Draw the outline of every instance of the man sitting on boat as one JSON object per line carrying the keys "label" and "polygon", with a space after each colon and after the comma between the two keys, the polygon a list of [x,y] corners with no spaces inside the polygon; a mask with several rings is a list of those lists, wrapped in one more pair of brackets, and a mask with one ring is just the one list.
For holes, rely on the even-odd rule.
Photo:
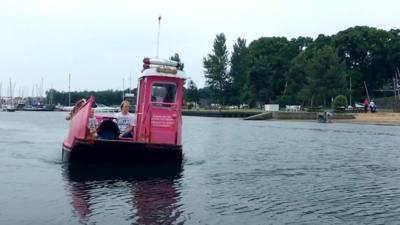
{"label": "man sitting on boat", "polygon": [[120,133],[118,137],[121,138],[131,138],[133,137],[132,133],[132,129],[135,123],[135,115],[130,113],[129,112],[130,105],[128,101],[122,101],[121,105],[120,106],[121,111],[120,112],[115,114],[114,116],[117,120],[117,123]]}

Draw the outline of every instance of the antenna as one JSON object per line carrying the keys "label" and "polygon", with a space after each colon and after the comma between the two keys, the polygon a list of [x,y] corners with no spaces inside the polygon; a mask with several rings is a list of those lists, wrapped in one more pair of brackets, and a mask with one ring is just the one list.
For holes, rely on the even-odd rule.
{"label": "antenna", "polygon": [[156,56],[158,59],[159,55],[159,46],[160,32],[160,23],[162,16],[161,18],[161,13],[158,18],[158,28],[157,43],[157,52]]}

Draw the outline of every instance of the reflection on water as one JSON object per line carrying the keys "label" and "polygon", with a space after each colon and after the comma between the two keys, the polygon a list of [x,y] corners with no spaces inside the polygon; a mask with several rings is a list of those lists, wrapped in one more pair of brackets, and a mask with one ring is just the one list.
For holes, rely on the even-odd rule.
{"label": "reflection on water", "polygon": [[[173,224],[181,214],[182,210],[178,203],[180,198],[178,188],[182,170],[182,165],[129,165],[95,164],[91,165],[65,164],[63,167],[63,176],[66,182],[66,189],[70,192],[71,198],[71,206],[75,216],[79,217],[79,221],[84,224],[90,223],[92,217],[96,217],[100,215],[104,215],[125,212],[123,216],[125,221],[141,224]],[[120,204],[124,202],[127,204]]]}

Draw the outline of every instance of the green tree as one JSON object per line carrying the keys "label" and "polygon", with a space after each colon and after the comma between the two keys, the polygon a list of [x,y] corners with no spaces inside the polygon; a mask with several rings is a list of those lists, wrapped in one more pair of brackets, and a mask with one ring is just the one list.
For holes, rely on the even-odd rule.
{"label": "green tree", "polygon": [[390,35],[390,39],[387,44],[388,44],[388,61],[391,72],[389,73],[393,76],[397,71],[398,70],[400,70],[400,29],[393,29],[389,31]]}
{"label": "green tree", "polygon": [[184,95],[186,103],[187,102],[198,102],[199,100],[199,92],[197,86],[194,82],[193,80],[189,80],[187,86],[184,90],[185,91]]}
{"label": "green tree", "polygon": [[369,89],[372,90],[380,88],[385,83],[392,78],[392,71],[390,70],[390,66],[387,59],[389,48],[388,43],[390,43],[390,34],[383,30],[365,26],[356,26],[340,32],[333,37],[333,44],[338,50],[338,55],[346,64],[347,73],[352,80],[353,89],[356,95],[361,97],[361,95],[366,96],[363,84],[364,80],[367,84]]}
{"label": "green tree", "polygon": [[302,52],[297,56],[290,62],[290,66],[288,70],[285,74],[286,81],[286,85],[285,90],[283,94],[280,99],[280,104],[284,105],[289,104],[289,105],[293,104],[297,104],[304,105],[306,96],[300,91],[307,85],[307,75],[305,70],[307,63],[309,59],[306,57],[306,53]]}
{"label": "green tree", "polygon": [[250,61],[249,58],[248,50],[246,46],[246,39],[238,38],[236,43],[233,46],[233,51],[231,55],[231,59],[230,61],[231,65],[230,70],[230,74],[232,81],[232,96],[231,100],[233,104],[240,104],[241,102],[245,102],[248,98],[247,92],[248,92],[246,84],[249,68]]}
{"label": "green tree", "polygon": [[272,73],[269,69],[265,64],[265,57],[261,57],[254,60],[248,76],[248,80],[247,84],[251,98],[256,105],[261,105],[268,101],[272,95]]}
{"label": "green tree", "polygon": [[310,98],[310,104],[313,105],[314,103],[322,105],[326,107],[333,97],[339,94],[344,94],[346,87],[346,69],[344,63],[340,63],[340,59],[337,55],[336,52],[331,46],[325,46],[320,49],[317,49],[314,55],[307,63],[305,70],[308,79],[307,82],[307,86],[303,88],[303,92],[308,94]]}
{"label": "green tree", "polygon": [[199,99],[210,99],[211,95],[210,93],[210,89],[207,87],[202,87],[204,88],[199,88],[198,91]]}
{"label": "green tree", "polygon": [[228,93],[231,91],[232,80],[227,71],[228,67],[229,60],[228,51],[226,45],[226,36],[222,33],[217,35],[214,41],[213,48],[213,53],[208,55],[207,57],[203,59],[203,64],[205,71],[206,84],[210,89],[213,99],[217,100],[219,104],[225,105],[229,97]]}
{"label": "green tree", "polygon": [[178,66],[177,67],[178,69],[183,71],[184,67],[184,63],[182,62],[178,53],[176,53],[168,59],[178,62]]}
{"label": "green tree", "polygon": [[252,100],[260,104],[267,102],[274,102],[283,94],[285,87],[285,76],[284,76],[290,65],[290,61],[299,53],[300,48],[295,41],[289,41],[284,37],[264,37],[252,42],[248,47],[250,56],[250,68],[248,74],[248,81],[247,83]]}

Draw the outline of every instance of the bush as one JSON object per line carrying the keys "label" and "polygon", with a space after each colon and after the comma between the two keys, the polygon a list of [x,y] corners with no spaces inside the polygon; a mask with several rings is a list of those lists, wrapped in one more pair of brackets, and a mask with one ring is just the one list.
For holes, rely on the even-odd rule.
{"label": "bush", "polygon": [[293,104],[290,100],[288,96],[280,96],[278,99],[279,106],[280,105],[282,106],[289,105]]}
{"label": "bush", "polygon": [[336,109],[340,107],[346,107],[348,105],[348,101],[346,96],[342,95],[337,95],[339,96],[336,96],[333,102],[333,108]]}

